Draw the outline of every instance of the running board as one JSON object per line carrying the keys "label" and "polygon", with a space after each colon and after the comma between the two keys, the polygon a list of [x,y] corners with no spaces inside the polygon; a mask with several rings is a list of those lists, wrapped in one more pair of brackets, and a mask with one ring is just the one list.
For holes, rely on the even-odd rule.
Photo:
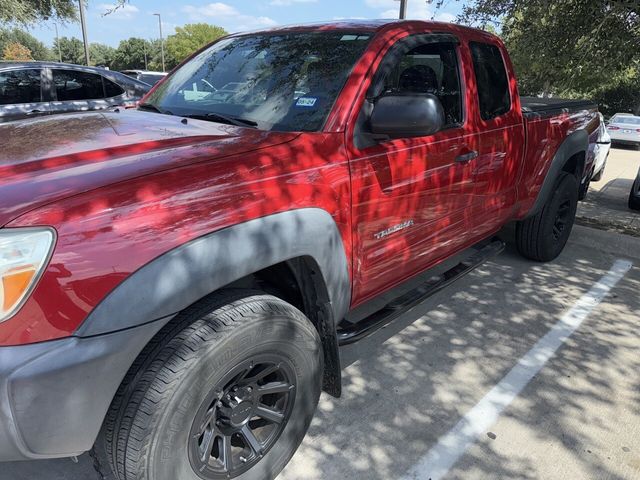
{"label": "running board", "polygon": [[371,315],[356,323],[351,323],[344,321],[338,326],[337,337],[340,346],[352,344],[372,334],[436,293],[470,272],[489,259],[502,252],[505,247],[504,242],[496,239],[450,269],[440,275],[433,277],[418,287],[395,299]]}

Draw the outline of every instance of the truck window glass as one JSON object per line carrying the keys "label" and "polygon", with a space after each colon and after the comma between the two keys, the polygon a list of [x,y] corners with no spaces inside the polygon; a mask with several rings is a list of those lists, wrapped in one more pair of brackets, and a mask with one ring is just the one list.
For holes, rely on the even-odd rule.
{"label": "truck window glass", "polygon": [[0,105],[31,103],[42,102],[41,91],[41,71],[38,69],[27,69],[25,70],[15,70],[0,72]]}
{"label": "truck window glass", "polygon": [[462,123],[462,112],[461,93],[456,45],[449,43],[429,43],[417,47],[404,54],[385,76],[382,94],[389,93],[430,93],[437,96],[440,100],[444,109],[448,127]]}
{"label": "truck window glass", "polygon": [[100,99],[104,98],[104,92],[103,88],[102,77],[96,74],[85,72],[69,70],[53,70],[53,80],[55,87],[58,101],[75,101],[96,99]]}
{"label": "truck window glass", "polygon": [[161,110],[184,116],[202,116],[220,114],[257,123],[258,129],[286,131],[317,131],[321,129],[337,97],[357,60],[362,54],[370,38],[370,34],[332,31],[328,32],[257,34],[223,39],[197,55],[175,72],[147,98],[146,102]]}
{"label": "truck window glass", "polygon": [[477,85],[481,118],[484,120],[490,120],[506,113],[510,110],[511,104],[508,79],[504,62],[499,48],[494,45],[474,42],[470,42],[470,46]]}

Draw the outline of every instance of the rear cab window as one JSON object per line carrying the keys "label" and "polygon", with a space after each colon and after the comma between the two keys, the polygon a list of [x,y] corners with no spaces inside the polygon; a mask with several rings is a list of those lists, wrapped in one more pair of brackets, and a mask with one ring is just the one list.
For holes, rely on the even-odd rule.
{"label": "rear cab window", "polygon": [[501,51],[497,46],[490,44],[470,41],[469,46],[471,51],[478,93],[478,98],[481,118],[486,121],[494,119],[509,112],[511,108],[511,99],[506,68]]}
{"label": "rear cab window", "polygon": [[0,72],[0,105],[35,103],[42,102],[41,79],[41,69],[25,69],[23,70],[10,70]]}

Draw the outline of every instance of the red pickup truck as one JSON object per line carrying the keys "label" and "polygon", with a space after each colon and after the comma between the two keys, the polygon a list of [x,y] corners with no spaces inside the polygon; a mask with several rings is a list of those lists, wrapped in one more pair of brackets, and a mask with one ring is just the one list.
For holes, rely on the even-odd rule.
{"label": "red pickup truck", "polygon": [[[91,450],[103,469],[110,468],[118,479],[273,479],[294,453],[312,420],[321,390],[340,396],[340,346],[361,339],[503,248],[494,236],[506,223],[515,222],[517,249],[536,262],[552,260],[561,252],[570,234],[579,197],[587,192],[599,119],[596,106],[588,102],[520,98],[512,66],[501,40],[486,32],[443,23],[366,21],[318,24],[227,36],[198,52],[153,89],[137,110],[62,115],[4,124],[0,137],[0,460],[67,457]],[[359,319],[353,310],[380,300],[380,294],[472,247],[475,253],[446,272]]]}

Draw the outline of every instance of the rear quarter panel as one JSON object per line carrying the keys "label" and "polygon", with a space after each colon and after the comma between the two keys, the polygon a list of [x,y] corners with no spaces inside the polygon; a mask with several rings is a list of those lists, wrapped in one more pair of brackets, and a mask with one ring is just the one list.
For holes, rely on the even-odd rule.
{"label": "rear quarter panel", "polygon": [[594,147],[597,136],[599,121],[597,109],[544,115],[525,115],[524,119],[526,135],[526,148],[519,181],[519,205],[517,218],[523,218],[528,214],[534,203],[550,168],[553,159],[564,140],[573,133],[579,130],[586,130],[589,137],[589,145],[586,151],[585,165],[583,176],[587,174],[593,166],[594,156]]}

